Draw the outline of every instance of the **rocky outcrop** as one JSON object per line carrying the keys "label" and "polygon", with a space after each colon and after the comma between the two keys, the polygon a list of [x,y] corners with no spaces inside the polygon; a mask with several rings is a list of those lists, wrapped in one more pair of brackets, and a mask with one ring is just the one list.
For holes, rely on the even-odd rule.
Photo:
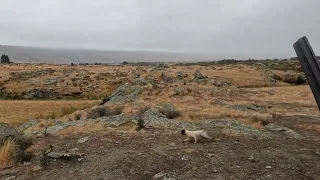
{"label": "rocky outcrop", "polygon": [[[195,126],[193,124],[185,122],[181,120],[175,119],[168,119],[165,115],[161,114],[158,110],[154,108],[151,108],[145,112],[142,116],[142,118],[147,126],[158,126],[172,128],[189,128],[187,129],[193,128],[194,130]],[[133,117],[133,122],[137,122],[138,121],[134,118]]]}
{"label": "rocky outcrop", "polygon": [[269,123],[271,124],[266,125],[264,128],[269,131],[272,132],[278,132],[283,133],[289,137],[297,139],[303,138],[303,136],[301,135],[289,128],[285,127],[279,125],[274,123]]}
{"label": "rocky outcrop", "polygon": [[295,83],[295,85],[306,84],[308,82],[307,79],[306,75],[303,73],[299,75]]}
{"label": "rocky outcrop", "polygon": [[167,111],[173,111],[174,109],[174,108],[170,103],[164,102],[162,103],[161,103],[157,105],[157,109],[161,109]]}
{"label": "rocky outcrop", "polygon": [[21,99],[37,99],[52,98],[56,98],[57,96],[57,94],[53,92],[44,90],[40,90],[34,89],[35,90],[26,91],[28,92],[23,92],[21,96]]}
{"label": "rocky outcrop", "polygon": [[49,119],[43,120],[33,119],[35,120],[31,120],[19,126],[18,127],[17,129],[21,132],[22,132],[30,128],[38,128],[39,124],[42,123],[43,125],[43,127],[48,127],[56,125],[63,124],[63,122],[59,120],[55,119]]}
{"label": "rocky outcrop", "polygon": [[104,104],[117,103],[124,103],[131,102],[135,101],[138,96],[139,92],[140,94],[141,88],[139,87],[132,87],[130,88],[128,83],[125,84],[120,86],[108,97],[108,101]]}
{"label": "rocky outcrop", "polygon": [[68,128],[69,127],[79,127],[91,124],[95,124],[96,123],[114,126],[119,126],[126,123],[131,122],[132,122],[132,119],[124,116],[125,115],[121,114],[119,115],[111,116],[107,116],[94,119],[76,120],[66,122],[58,121],[60,120],[55,120],[56,123],[51,125],[46,128],[44,127],[40,127],[39,129],[39,122],[41,121],[34,120],[33,119],[31,124],[31,122],[27,122],[19,126],[19,130],[25,133],[26,135],[31,136],[35,136],[42,135],[46,132],[47,135],[55,135],[57,134],[64,129]]}
{"label": "rocky outcrop", "polygon": [[198,82],[201,82],[207,79],[207,77],[203,75],[202,74],[200,71],[201,70],[196,70],[194,73],[194,80]]}
{"label": "rocky outcrop", "polygon": [[[187,122],[177,119],[168,119],[165,115],[160,113],[156,108],[150,108],[141,114],[137,114],[130,117],[128,117],[123,114],[112,116],[108,116],[95,119],[90,119],[74,121],[68,121],[70,122],[56,124],[47,128],[46,132],[53,135],[58,134],[62,130],[68,127],[83,126],[90,124],[100,124],[108,126],[113,126],[117,127],[124,124],[130,123],[134,123],[138,125],[142,121],[145,127],[161,127],[177,129],[188,129],[190,130],[205,129],[209,130],[210,129],[224,130],[225,129],[234,133],[238,134],[258,136],[261,138],[267,138],[278,137],[280,132],[284,137],[295,138],[301,138],[302,136],[290,129],[276,125],[272,122],[260,129],[257,129],[249,125],[243,124],[238,121],[234,119],[204,119],[199,121],[195,123],[191,123]],[[44,132],[44,128],[32,130],[32,126],[38,126],[31,123],[22,125],[22,127],[29,127],[23,130],[26,131],[24,132],[35,135],[38,134],[42,135]]]}
{"label": "rocky outcrop", "polygon": [[303,73],[298,73],[289,71],[289,72],[286,73],[282,79],[283,79],[283,82],[287,82],[286,83],[298,85],[305,84],[307,83],[307,79],[305,74]]}

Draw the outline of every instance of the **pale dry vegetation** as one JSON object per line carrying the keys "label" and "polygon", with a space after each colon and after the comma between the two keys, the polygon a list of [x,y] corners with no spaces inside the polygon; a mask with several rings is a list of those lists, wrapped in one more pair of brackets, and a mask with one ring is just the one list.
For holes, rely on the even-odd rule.
{"label": "pale dry vegetation", "polygon": [[14,140],[13,139],[9,139],[2,144],[0,144],[0,169],[3,168],[5,168],[14,165],[14,150],[16,145]]}

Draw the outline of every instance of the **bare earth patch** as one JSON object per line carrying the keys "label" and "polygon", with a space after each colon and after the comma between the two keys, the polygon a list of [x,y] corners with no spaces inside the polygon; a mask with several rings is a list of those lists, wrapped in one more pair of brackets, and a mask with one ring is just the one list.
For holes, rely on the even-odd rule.
{"label": "bare earth patch", "polygon": [[[160,172],[171,173],[178,179],[275,179],[283,180],[290,179],[320,179],[320,149],[320,141],[312,138],[310,135],[307,139],[301,140],[289,139],[280,137],[276,139],[266,139],[253,136],[234,135],[215,129],[208,131],[208,134],[213,137],[213,140],[203,140],[196,144],[189,142],[184,143],[180,142],[184,139],[179,133],[179,129],[160,129],[156,128],[135,132],[121,131],[109,129],[98,133],[83,133],[61,137],[49,136],[45,138],[40,138],[35,141],[34,147],[53,145],[55,151],[69,151],[74,148],[78,152],[87,154],[86,158],[79,161],[78,159],[72,160],[57,159],[56,161],[50,160],[49,165],[46,169],[34,171],[35,167],[29,166],[22,166],[4,170],[0,173],[0,177],[9,177],[13,175],[18,179],[110,179],[150,179]],[[83,137],[89,137],[87,141],[79,144],[78,140]]]}

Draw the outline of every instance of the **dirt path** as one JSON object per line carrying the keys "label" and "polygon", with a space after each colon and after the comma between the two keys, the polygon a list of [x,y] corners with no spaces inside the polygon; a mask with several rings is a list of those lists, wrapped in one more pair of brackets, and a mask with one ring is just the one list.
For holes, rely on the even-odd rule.
{"label": "dirt path", "polygon": [[[103,132],[92,134],[85,134],[74,136],[41,138],[36,140],[36,144],[42,146],[52,144],[55,151],[68,150],[78,148],[78,152],[86,153],[87,157],[83,161],[74,160],[70,161],[58,160],[55,161],[51,160],[48,169],[35,171],[29,166],[22,166],[11,169],[4,170],[0,175],[0,179],[4,179],[11,176],[24,180],[31,179],[62,180],[79,179],[125,179],[138,180],[151,179],[158,173],[162,172],[167,173],[171,173],[178,179],[273,179],[282,180],[309,179],[320,179],[320,141],[309,139],[300,140],[280,138],[278,139],[262,139],[258,137],[248,136],[230,136],[224,135],[214,129],[208,133],[214,138],[210,141],[200,141],[197,145],[191,142],[187,143],[182,143],[183,138],[177,130],[150,129],[137,132],[123,132],[107,130]],[[89,140],[83,143],[77,143],[78,139],[86,136],[90,136]]]}

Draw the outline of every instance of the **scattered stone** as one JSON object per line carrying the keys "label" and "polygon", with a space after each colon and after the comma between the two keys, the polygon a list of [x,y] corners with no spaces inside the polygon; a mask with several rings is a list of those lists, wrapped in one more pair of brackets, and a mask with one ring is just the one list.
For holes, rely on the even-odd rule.
{"label": "scattered stone", "polygon": [[16,176],[11,176],[5,179],[6,180],[11,180],[16,178]]}
{"label": "scattered stone", "polygon": [[264,167],[267,169],[271,169],[273,167],[269,166]]}
{"label": "scattered stone", "polygon": [[83,143],[89,140],[90,137],[88,136],[81,138],[78,140],[78,143]]}
{"label": "scattered stone", "polygon": [[72,148],[74,149],[70,149],[70,151],[78,151],[80,149],[76,148]]}
{"label": "scattered stone", "polygon": [[71,159],[76,158],[74,159],[82,158],[86,156],[87,155],[83,153],[79,153],[73,152],[72,153],[66,152],[49,152],[48,155],[49,158],[56,159]]}
{"label": "scattered stone", "polygon": [[271,178],[271,175],[266,175],[266,178]]}
{"label": "scattered stone", "polygon": [[170,172],[168,173],[161,172],[156,174],[155,174],[153,178],[153,180],[176,180],[178,179],[174,174]]}
{"label": "scattered stone", "polygon": [[29,166],[33,164],[30,162],[24,162],[23,165],[25,166]]}
{"label": "scattered stone", "polygon": [[190,158],[188,156],[184,155],[183,155],[181,159],[182,160],[186,161]]}
{"label": "scattered stone", "polygon": [[219,172],[217,170],[213,170],[214,174],[215,173]]}
{"label": "scattered stone", "polygon": [[255,158],[253,156],[249,156],[248,160],[249,158],[249,161],[254,162],[255,162]]}

